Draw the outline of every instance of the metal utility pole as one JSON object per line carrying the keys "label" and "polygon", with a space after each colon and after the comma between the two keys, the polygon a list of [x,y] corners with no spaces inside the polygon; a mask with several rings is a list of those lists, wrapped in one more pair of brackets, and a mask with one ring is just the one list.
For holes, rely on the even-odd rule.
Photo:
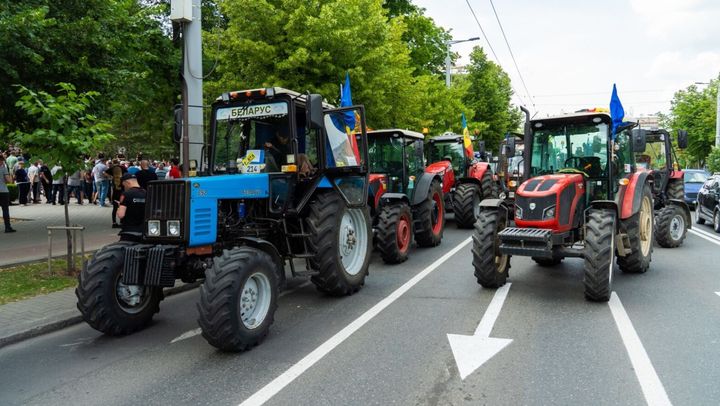
{"label": "metal utility pole", "polygon": [[459,43],[472,41],[476,41],[480,39],[479,37],[469,38],[471,39],[459,40],[450,40],[445,42],[446,48],[446,57],[445,61],[446,67],[446,87],[450,89],[451,83],[451,70],[452,66],[451,51],[451,45]]}
{"label": "metal utility pole", "polygon": [[171,0],[171,20],[182,23],[183,51],[182,65],[183,69],[182,79],[183,126],[181,148],[182,173],[183,177],[187,177],[190,169],[190,161],[195,160],[200,166],[203,141],[203,99],[202,90],[203,80],[202,57],[201,18],[201,0]]}

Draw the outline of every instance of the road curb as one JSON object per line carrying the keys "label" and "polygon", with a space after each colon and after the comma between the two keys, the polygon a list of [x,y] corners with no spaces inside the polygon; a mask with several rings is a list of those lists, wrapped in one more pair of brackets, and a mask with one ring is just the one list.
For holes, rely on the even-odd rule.
{"label": "road curb", "polygon": [[[0,338],[0,349],[4,347],[36,337],[60,330],[79,323],[83,321],[80,314],[68,317],[61,320],[56,320],[39,326],[35,326]],[[166,297],[171,296],[194,289],[200,286],[201,282],[196,282],[192,283],[185,283],[181,285],[165,289],[164,294]]]}

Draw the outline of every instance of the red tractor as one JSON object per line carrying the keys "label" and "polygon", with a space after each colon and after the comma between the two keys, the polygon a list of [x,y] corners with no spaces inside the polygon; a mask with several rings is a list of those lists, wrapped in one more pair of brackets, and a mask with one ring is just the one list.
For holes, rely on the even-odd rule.
{"label": "red tractor", "polygon": [[492,170],[489,162],[480,162],[475,159],[472,152],[464,148],[462,135],[451,133],[447,133],[429,140],[427,154],[428,162],[432,162],[425,171],[439,175],[443,179],[442,187],[445,197],[446,206],[454,212],[456,225],[461,228],[472,228],[480,212],[480,202],[484,199],[498,196],[496,186],[493,181]]}
{"label": "red tractor", "polygon": [[376,247],[385,263],[398,263],[406,261],[413,234],[418,247],[438,246],[441,242],[444,228],[444,204],[441,175],[426,170],[424,156],[424,137],[421,133],[405,130],[389,129],[368,132],[370,173],[369,182],[369,200]]}
{"label": "red tractor", "polygon": [[512,255],[531,256],[540,266],[558,265],[565,257],[584,258],[584,285],[586,298],[595,301],[609,301],[615,257],[622,272],[639,273],[647,271],[651,260],[653,240],[653,174],[647,171],[637,171],[633,153],[645,151],[644,132],[633,130],[634,124],[618,128],[615,140],[611,137],[612,118],[605,112],[588,112],[577,114],[532,120],[525,138],[524,173],[529,177],[519,187],[515,196],[515,227],[509,227],[509,205],[498,199],[486,199],[481,204],[481,211],[473,236],[473,265],[478,283],[487,288],[496,288],[505,284]]}
{"label": "red tractor", "polygon": [[[636,169],[651,172],[653,179],[653,192],[655,207],[655,239],[660,246],[667,248],[679,247],[683,242],[691,225],[690,209],[684,200],[684,172],[675,168],[674,164],[677,160],[674,156],[671,135],[665,129],[655,130],[642,130],[646,141],[645,150],[635,154]],[[678,133],[678,147],[682,149],[687,148],[687,132],[681,129]]]}

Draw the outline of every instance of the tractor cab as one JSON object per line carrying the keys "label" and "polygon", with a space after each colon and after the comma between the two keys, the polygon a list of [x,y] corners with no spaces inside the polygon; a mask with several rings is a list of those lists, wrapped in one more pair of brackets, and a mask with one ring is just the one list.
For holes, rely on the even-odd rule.
{"label": "tractor cab", "polygon": [[428,161],[434,164],[444,162],[449,162],[454,174],[454,178],[460,178],[467,177],[474,159],[474,154],[469,154],[465,148],[463,142],[463,135],[448,132],[436,137],[432,138],[428,141],[427,155]]}
{"label": "tractor cab", "polygon": [[[677,191],[673,190],[668,190],[669,193],[677,192],[678,194],[669,197],[677,199],[683,199],[682,190],[682,186],[683,172],[677,166],[677,159],[673,148],[671,135],[667,130],[663,129],[650,130],[640,129],[635,129],[635,133],[642,133],[642,136],[645,140],[645,150],[634,154],[636,166],[638,170],[644,170],[652,172],[655,181],[653,186],[655,195],[660,197],[667,188],[673,189],[673,183],[679,183],[679,188]],[[687,133],[684,131],[678,131],[678,146],[681,150],[687,147]]]}
{"label": "tractor cab", "polygon": [[406,130],[393,129],[389,130],[378,130],[368,132],[368,145],[370,168],[370,198],[375,202],[385,193],[399,193],[406,194],[412,200],[415,189],[415,185],[422,175],[425,168],[424,147],[423,143],[424,137],[422,133]]}

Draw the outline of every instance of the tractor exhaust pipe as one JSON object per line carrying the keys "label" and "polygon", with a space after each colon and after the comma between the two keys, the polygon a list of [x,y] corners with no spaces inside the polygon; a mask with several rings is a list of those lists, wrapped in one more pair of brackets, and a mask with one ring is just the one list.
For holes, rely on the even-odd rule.
{"label": "tractor exhaust pipe", "polygon": [[530,155],[532,150],[531,144],[532,138],[530,123],[530,113],[528,109],[523,106],[520,106],[521,111],[525,114],[525,120],[523,133],[524,135],[523,168],[523,175],[520,182],[521,183],[525,181],[529,175],[531,170],[531,159]]}

